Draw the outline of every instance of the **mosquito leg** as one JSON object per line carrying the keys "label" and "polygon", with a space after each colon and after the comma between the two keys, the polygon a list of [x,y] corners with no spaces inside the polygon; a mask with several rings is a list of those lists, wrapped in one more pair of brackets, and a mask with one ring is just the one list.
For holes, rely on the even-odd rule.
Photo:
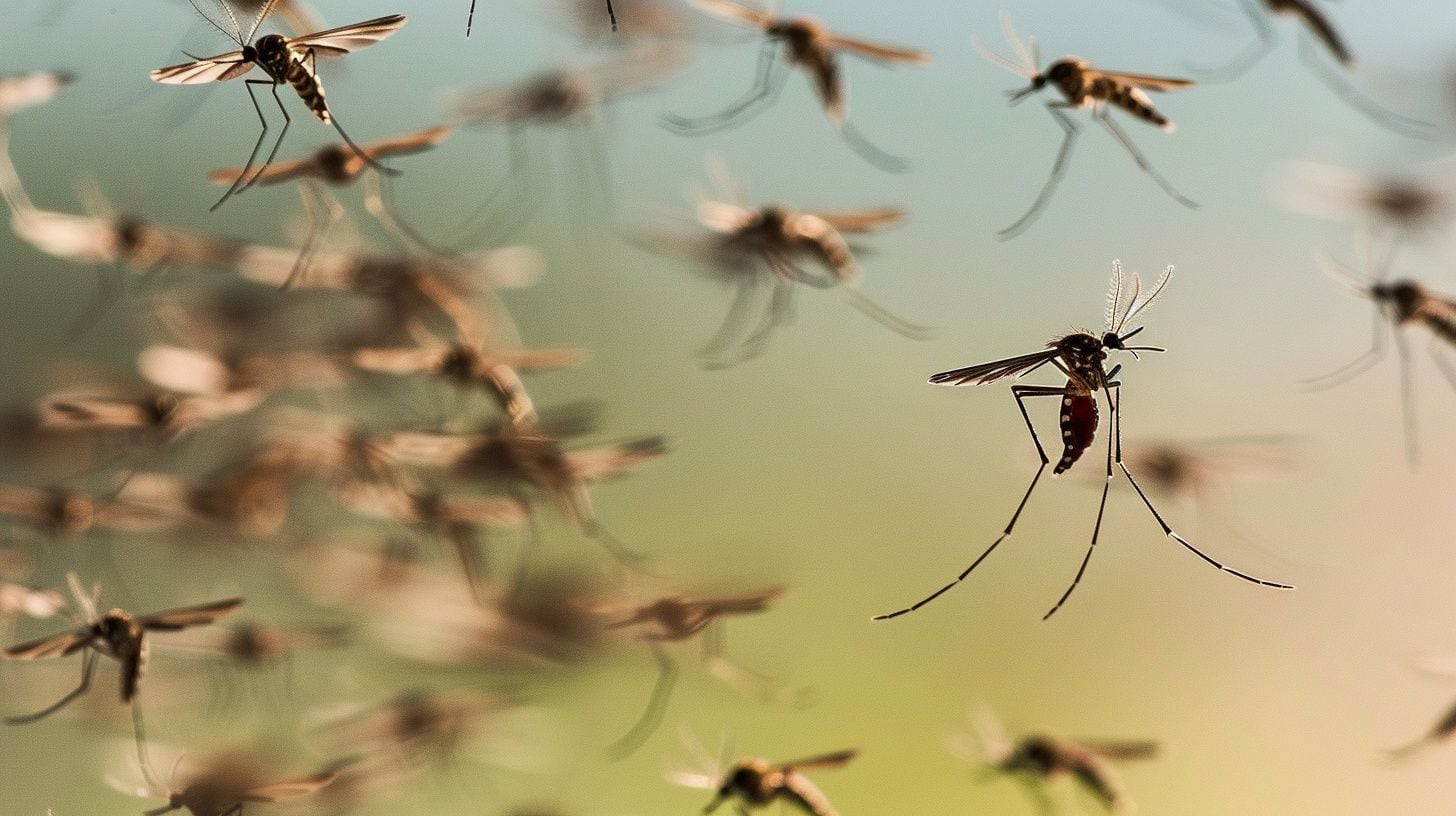
{"label": "mosquito leg", "polygon": [[1456,390],[1456,369],[1444,355],[1441,340],[1438,336],[1433,336],[1428,347],[1428,352],[1446,380],[1453,390]]}
{"label": "mosquito leg", "polygon": [[606,0],[606,5],[612,32],[618,32],[618,24],[614,9],[612,0]]}
{"label": "mosquito leg", "polygon": [[1419,455],[1418,422],[1415,400],[1414,382],[1411,367],[1410,355],[1404,333],[1397,328],[1393,333],[1400,372],[1401,400],[1408,466],[1413,470],[1418,466]]}
{"label": "mosquito leg", "polygon": [[276,84],[271,80],[262,80],[250,79],[244,81],[261,125],[262,129],[245,165],[228,189],[209,210],[214,212],[233,195],[242,189],[256,161],[258,153],[269,130],[269,125],[255,96],[255,85],[267,85],[273,88],[276,96]]}
{"label": "mosquito leg", "polygon": [[522,539],[514,578],[512,584],[512,596],[516,595],[525,590],[531,564],[534,557],[540,540],[537,516],[532,510],[532,506],[524,495],[519,494],[514,497],[526,512],[526,524]]}
{"label": "mosquito leg", "polygon": [[266,159],[253,175],[238,191],[240,193],[252,187],[260,178],[265,170],[269,167],[276,157],[291,125],[291,117],[278,94],[278,85],[276,83],[270,85],[270,90],[280,111],[285,119],[279,134]]}
{"label": "mosquito leg", "polygon": [[915,340],[925,340],[933,338],[937,331],[933,328],[911,323],[896,315],[872,300],[856,287],[852,286],[841,287],[841,294],[850,305],[900,335]]}
{"label": "mosquito leg", "polygon": [[312,180],[305,179],[298,184],[299,194],[309,221],[309,230],[293,266],[285,280],[278,288],[288,290],[302,274],[318,245],[324,236],[343,215],[343,210],[337,201],[327,194]]}
{"label": "mosquito leg", "polygon": [[153,789],[165,789],[158,781],[152,770],[147,750],[145,732],[139,699],[133,699],[130,704],[134,727],[134,736],[136,745],[138,762],[144,778],[149,787]]}
{"label": "mosquito leg", "polygon": [[1036,448],[1040,463],[1037,470],[1011,518],[999,537],[951,582],[910,606],[894,612],[875,616],[872,620],[887,620],[915,611],[919,609],[955,587],[960,583],[1005,540],[1011,536],[1015,526],[1049,461],[1027,411],[1024,400],[1029,397],[1062,397],[1066,393],[1064,388],[1045,386],[1023,385],[1017,384],[1010,388]]}
{"label": "mosquito leg", "polygon": [[1298,50],[1300,58],[1317,78],[1338,97],[1350,107],[1376,124],[1404,136],[1428,140],[1434,137],[1435,126],[1430,122],[1407,116],[1385,108],[1355,88],[1345,73],[1325,63],[1309,44],[1308,38],[1300,37]]}
{"label": "mosquito leg", "polygon": [[899,173],[907,172],[909,168],[909,159],[888,153],[874,144],[864,136],[852,122],[846,119],[839,128],[850,148],[867,161],[879,168],[888,172]]}
{"label": "mosquito leg", "polygon": [[[1113,452],[1114,434],[1109,434],[1107,442],[1105,479],[1103,488],[1089,546],[1079,567],[1071,583],[1053,607],[1043,616],[1042,621],[1047,620],[1062,607],[1080,582],[1083,576],[1097,545],[1105,512],[1105,508],[1110,486],[1113,480]],[[1110,415],[1114,413],[1116,409],[1112,402],[1111,390],[1107,390],[1107,397]],[[1070,398],[1066,398],[1064,405],[1070,404]],[[1115,376],[1116,368],[1110,375]]]}
{"label": "mosquito leg", "polygon": [[455,552],[473,597],[478,605],[483,607],[487,605],[485,590],[487,567],[474,531],[470,526],[461,524],[451,524],[447,532],[447,538]]}
{"label": "mosquito leg", "polygon": [[1131,156],[1140,169],[1150,176],[1169,196],[1182,205],[1190,209],[1197,209],[1199,205],[1182,194],[1167,181],[1146,159],[1123,130],[1108,114],[1106,108],[1094,108],[1092,117],[1103,125],[1117,140]]}
{"label": "mosquito leg", "polygon": [[405,247],[418,249],[442,257],[450,256],[452,253],[429,242],[400,215],[395,199],[392,177],[384,176],[382,183],[377,176],[372,175],[365,178],[365,207],[384,228]]}
{"label": "mosquito leg", "polygon": [[1007,240],[1018,235],[1033,223],[1047,204],[1062,178],[1079,132],[1079,126],[1060,109],[1071,107],[1067,103],[1052,101],[1045,105],[1064,132],[1064,138],[1047,179],[1030,208],[1014,223],[996,233],[999,240]]}
{"label": "mosquito leg", "polygon": [[473,25],[473,21],[476,5],[476,0],[471,0],[467,20],[467,24],[465,32],[465,37],[470,38]]}
{"label": "mosquito leg", "polygon": [[1248,19],[1257,37],[1256,41],[1248,48],[1229,62],[1219,67],[1208,67],[1190,66],[1192,70],[1198,74],[1201,82],[1216,83],[1232,81],[1242,76],[1269,53],[1278,42],[1277,33],[1266,11],[1258,4],[1257,0],[1240,0],[1239,5],[1240,9]]}
{"label": "mosquito leg", "polygon": [[88,691],[97,663],[96,650],[87,647],[83,657],[81,682],[75,689],[47,708],[29,715],[6,717],[5,722],[11,725],[23,725],[37,721],[61,709]]}
{"label": "mosquito leg", "polygon": [[1295,586],[1262,579],[1234,569],[1223,564],[1204,553],[1171,528],[1158,512],[1146,494],[1137,482],[1123,461],[1121,426],[1121,386],[1117,383],[1108,383],[1105,388],[1112,410],[1113,439],[1115,447],[1115,461],[1166,536],[1177,542],[1204,561],[1220,570],[1252,583],[1276,589],[1293,590]]}
{"label": "mosquito leg", "polygon": [[659,674],[646,709],[631,729],[607,749],[608,758],[615,761],[625,758],[638,749],[660,724],[669,702],[678,671],[675,664],[660,644],[648,641],[648,645],[658,665]]}
{"label": "mosquito leg", "polygon": [[741,336],[744,323],[750,312],[757,308],[757,301],[761,300],[762,288],[759,279],[755,276],[745,278],[740,281],[729,310],[711,340],[696,353],[698,357],[707,361],[712,361],[726,352],[734,340]]}
{"label": "mosquito leg", "polygon": [[773,334],[778,328],[791,322],[794,314],[794,284],[787,280],[779,279],[774,281],[769,303],[757,328],[741,344],[737,354],[731,358],[717,361],[704,367],[717,369],[730,367],[754,358],[762,354]]}
{"label": "mosquito leg", "polygon": [[1308,380],[1302,381],[1304,385],[1315,390],[1322,390],[1348,381],[1366,370],[1384,355],[1384,310],[1377,307],[1372,326],[1372,345],[1354,360],[1327,374]]}
{"label": "mosquito leg", "polygon": [[678,116],[674,114],[663,114],[662,125],[673,132],[685,135],[704,135],[732,125],[742,116],[775,101],[787,79],[788,69],[779,70],[777,55],[779,44],[775,38],[766,38],[761,46],[756,67],[754,83],[748,93],[731,105],[718,113],[702,117],[692,118]]}

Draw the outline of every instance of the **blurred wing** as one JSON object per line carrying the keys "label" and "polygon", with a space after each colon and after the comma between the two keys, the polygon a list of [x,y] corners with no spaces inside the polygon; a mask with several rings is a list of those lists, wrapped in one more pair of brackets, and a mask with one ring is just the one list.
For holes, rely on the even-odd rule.
{"label": "blurred wing", "polygon": [[244,598],[232,598],[198,606],[173,609],[155,613],[141,617],[139,621],[145,629],[161,631],[175,631],[194,626],[209,624],[233,612],[244,603]]}
{"label": "blurred wing", "polygon": [[894,207],[853,211],[827,212],[818,212],[812,213],[837,230],[844,232],[856,233],[876,230],[895,225],[903,221],[905,213],[902,208]]}
{"label": "blurred wing", "polygon": [[988,383],[1010,375],[1018,374],[1054,359],[1058,354],[1057,349],[1047,349],[1036,353],[998,360],[934,374],[928,379],[931,384],[951,385],[956,386]]}
{"label": "blurred wing", "polygon": [[513,499],[493,497],[461,495],[454,495],[447,498],[442,507],[442,512],[451,521],[480,526],[497,527],[514,527],[520,525],[526,518],[526,511],[520,502]]}
{"label": "blurred wing", "polygon": [[731,235],[740,231],[755,221],[758,215],[748,208],[728,203],[704,199],[697,204],[696,209],[698,220],[705,227],[718,233]]}
{"label": "blurred wing", "polygon": [[705,774],[685,771],[674,771],[666,773],[666,778],[675,784],[692,788],[710,790],[718,788],[721,780],[716,777]]}
{"label": "blurred wing", "polygon": [[16,235],[42,252],[63,259],[85,263],[113,263],[119,256],[116,231],[111,223],[102,219],[41,210],[25,210],[13,214],[11,224]]}
{"label": "blurred wing", "polygon": [[830,35],[828,42],[830,48],[843,50],[865,58],[886,62],[911,63],[923,64],[931,62],[930,54],[924,51],[882,44],[853,37],[838,35]]}
{"label": "blurred wing", "polygon": [[358,514],[406,522],[417,521],[419,516],[412,497],[408,492],[389,485],[368,483],[351,480],[335,490],[335,500]]}
{"label": "blurred wing", "polygon": [[452,133],[453,128],[446,126],[439,126],[399,136],[394,138],[375,142],[365,146],[363,150],[367,155],[377,158],[414,153],[422,151],[440,144]]}
{"label": "blurred wing", "polygon": [[[250,245],[243,249],[237,262],[239,274],[255,282],[276,286],[281,286],[292,279],[297,265],[299,254],[297,250],[257,245]],[[339,252],[318,251],[311,256],[306,268],[293,282],[294,288],[318,288],[349,291],[352,287],[353,272],[359,267],[360,256]]]}
{"label": "blurred wing", "polygon": [[855,758],[859,752],[855,749],[849,749],[841,751],[780,764],[784,771],[802,771],[818,769],[833,769],[842,767]]}
{"label": "blurred wing", "polygon": [[264,389],[253,388],[237,390],[215,395],[201,395],[188,397],[183,404],[181,409],[188,423],[214,421],[246,412],[258,406],[268,396]]}
{"label": "blurred wing", "polygon": [[62,394],[45,399],[38,407],[41,423],[46,426],[60,428],[137,428],[148,424],[142,408],[130,401],[114,397]]}
{"label": "blurred wing", "polygon": [[442,346],[437,348],[366,348],[357,350],[352,357],[353,364],[359,368],[376,372],[401,375],[431,372],[440,366],[448,350]]}
{"label": "blurred wing", "polygon": [[482,442],[482,438],[469,436],[454,436],[426,433],[405,432],[394,434],[382,440],[378,446],[380,453],[390,459],[410,464],[438,467],[445,467],[453,464]]}
{"label": "blurred wing", "polygon": [[202,84],[233,79],[249,72],[254,65],[252,61],[245,59],[242,51],[234,51],[216,56],[153,70],[149,75],[152,81],[164,84]]}
{"label": "blurred wing", "polygon": [[1195,85],[1194,81],[1186,79],[1106,71],[1098,71],[1097,73],[1115,81],[1128,84],[1146,90],[1158,92],[1185,89]]}
{"label": "blurred wing", "polygon": [[785,223],[785,230],[791,237],[812,243],[824,261],[833,271],[839,282],[854,282],[858,276],[858,269],[853,255],[842,235],[830,224],[818,216],[807,214],[797,214]]}
{"label": "blurred wing", "polygon": [[568,348],[525,350],[508,351],[490,355],[489,362],[504,364],[521,373],[530,373],[560,369],[574,365],[585,359],[587,354],[584,350]]}
{"label": "blurred wing", "polygon": [[203,351],[175,346],[153,345],[143,350],[138,356],[137,367],[142,376],[157,386],[183,393],[194,394],[217,394],[225,389],[229,375],[227,367],[213,356]]}
{"label": "blurred wing", "polygon": [[72,654],[87,644],[91,634],[88,627],[12,646],[6,649],[3,655],[9,660],[34,660],[61,657]]}
{"label": "blurred wing", "polygon": [[1078,744],[1101,757],[1113,760],[1133,760],[1153,758],[1159,753],[1160,747],[1156,741],[1146,740],[1078,740]]}
{"label": "blurred wing", "polygon": [[[260,172],[255,175],[252,183],[267,185],[309,175],[317,166],[310,157],[291,161],[271,163]],[[229,185],[237,181],[242,172],[242,168],[229,168],[210,172],[207,177],[212,184]]]}
{"label": "blurred wing", "polygon": [[620,475],[667,453],[666,441],[660,437],[651,437],[608,447],[570,452],[566,454],[570,468],[577,477],[585,481],[595,481]]}
{"label": "blurred wing", "polygon": [[73,79],[71,75],[63,73],[39,71],[24,75],[0,78],[0,116],[5,116],[22,109],[50,101]]}
{"label": "blurred wing", "polygon": [[311,49],[318,56],[341,56],[376,43],[386,38],[404,26],[407,20],[404,15],[395,14],[288,40],[289,48]]}
{"label": "blurred wing", "polygon": [[724,18],[760,28],[766,28],[775,21],[774,15],[762,10],[756,9],[728,0],[690,0],[694,5],[706,12]]}
{"label": "blurred wing", "polygon": [[743,614],[763,611],[774,601],[783,596],[785,590],[781,586],[770,589],[733,596],[702,599],[701,604],[714,615],[727,614]]}
{"label": "blurred wing", "polygon": [[42,491],[34,488],[15,485],[0,485],[0,516],[24,519],[31,522],[38,523],[45,519],[48,502],[46,494]]}
{"label": "blurred wing", "polygon": [[335,771],[327,771],[300,778],[278,782],[251,789],[244,794],[243,800],[247,802],[274,803],[309,795],[331,784],[338,777]]}

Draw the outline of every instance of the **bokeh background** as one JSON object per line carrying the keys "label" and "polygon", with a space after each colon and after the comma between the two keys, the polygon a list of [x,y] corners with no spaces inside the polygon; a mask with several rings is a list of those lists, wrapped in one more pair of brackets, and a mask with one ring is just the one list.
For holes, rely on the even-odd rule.
{"label": "bokeh background", "polygon": [[[1121,119],[1152,162],[1202,208],[1176,207],[1090,124],[1059,195],[1027,234],[1003,244],[992,234],[1020,214],[1043,179],[1061,136],[1036,100],[1008,110],[1001,92],[1021,83],[973,53],[972,33],[999,47],[1000,2],[793,1],[786,11],[820,16],[840,31],[929,49],[933,66],[892,70],[846,59],[852,116],[866,134],[913,162],[901,176],[862,163],[827,125],[802,77],[792,78],[779,104],[737,130],[683,139],[657,126],[662,112],[707,113],[747,88],[756,45],[704,20],[704,44],[663,88],[615,102],[590,135],[606,146],[615,210],[596,197],[582,140],[543,128],[528,135],[553,159],[532,171],[551,201],[517,238],[546,254],[547,276],[505,298],[528,343],[590,348],[589,364],[531,382],[538,405],[594,398],[609,406],[602,437],[664,433],[671,456],[596,493],[604,520],[685,587],[785,583],[792,592],[771,614],[729,623],[733,656],[816,692],[809,708],[766,705],[728,690],[700,669],[693,644],[672,648],[684,670],[663,728],[633,757],[607,764],[600,751],[635,719],[655,677],[647,650],[622,647],[592,668],[532,686],[505,765],[469,757],[367,813],[501,813],[536,803],[583,815],[694,813],[708,796],[667,783],[662,772],[684,762],[679,726],[772,761],[857,746],[859,760],[817,779],[842,813],[1032,813],[1032,805],[1011,781],[986,781],[944,745],[976,704],[992,708],[1014,731],[1159,739],[1166,755],[1123,768],[1126,785],[1145,813],[1447,814],[1456,800],[1456,747],[1443,746],[1395,767],[1381,753],[1423,732],[1456,696],[1456,680],[1421,673],[1423,658],[1453,654],[1452,394],[1423,353],[1415,358],[1422,464],[1405,462],[1394,359],[1339,389],[1311,394],[1297,383],[1351,359],[1368,343],[1370,310],[1316,270],[1315,249],[1352,259],[1354,227],[1289,212],[1270,194],[1284,161],[1309,158],[1439,180],[1451,147],[1456,5],[1437,1],[1327,5],[1361,61],[1356,84],[1390,106],[1437,122],[1441,137],[1420,142],[1385,131],[1342,104],[1296,58],[1297,25],[1277,21],[1283,44],[1240,80],[1156,98],[1179,128],[1173,136]],[[297,199],[289,189],[255,190],[214,213],[204,171],[238,162],[256,134],[240,82],[209,89],[153,86],[146,71],[228,46],[181,2],[14,3],[0,38],[5,73],[64,68],[78,80],[58,101],[15,118],[11,151],[33,199],[52,210],[80,211],[76,184],[93,180],[111,200],[157,220],[273,244],[296,235]],[[1099,551],[1076,595],[1049,623],[1038,620],[1077,569],[1096,507],[1096,483],[1068,475],[1039,487],[1016,536],[959,589],[912,617],[870,623],[956,574],[1003,526],[1036,461],[1005,386],[941,390],[924,384],[930,372],[1032,350],[1056,333],[1100,326],[1106,275],[1114,257],[1148,278],[1168,263],[1179,268],[1142,337],[1170,350],[1126,365],[1127,440],[1284,436],[1296,453],[1293,468],[1232,483],[1240,534],[1195,527],[1189,504],[1163,497],[1164,513],[1209,552],[1240,568],[1299,584],[1297,593],[1270,592],[1219,574],[1164,538],[1124,482],[1115,484]],[[706,152],[720,153],[757,199],[820,209],[903,204],[908,223],[867,241],[865,290],[895,311],[941,330],[929,343],[898,338],[825,293],[806,291],[798,319],[760,358],[725,371],[703,371],[690,355],[715,330],[729,297],[683,260],[647,253],[619,238],[615,224],[651,224],[662,211],[690,215],[685,186],[703,183]],[[331,25],[401,11],[411,22],[388,42],[323,70],[331,104],[359,142],[439,122],[444,92],[516,80],[539,68],[595,60],[558,17],[524,0],[481,0],[471,40],[461,36],[467,2],[315,2]],[[154,740],[197,750],[260,739],[301,771],[318,763],[305,732],[310,711],[415,686],[486,686],[486,677],[435,673],[385,657],[365,638],[349,649],[299,657],[282,700],[238,678],[228,707],[178,706],[150,717]],[[1005,7],[1050,57],[1073,52],[1111,69],[1176,75],[1232,57],[1253,38],[1237,9],[1189,0],[1101,0],[1095,3],[1024,2]],[[315,618],[280,570],[287,541],[246,553],[87,541],[37,545],[37,583],[59,586],[68,567],[104,582],[110,602],[147,610],[236,591],[261,618]],[[77,341],[60,329],[95,291],[91,271],[43,256],[3,231],[3,397],[21,405],[55,387],[58,361],[127,369],[141,340],[121,308]],[[18,814],[125,814],[157,805],[113,792],[103,781],[108,745],[128,728],[62,718],[0,731],[0,812]],[[452,230],[507,170],[504,134],[468,129],[431,154],[409,160],[398,183],[402,209],[426,232]],[[76,666],[0,665],[5,711],[26,710],[70,686]],[[1448,236],[1432,234],[1402,252],[1397,272],[1452,292]],[[551,556],[611,575],[596,547],[558,524],[547,527]],[[334,137],[285,95],[296,122],[282,153],[294,157]],[[156,648],[149,680],[160,690],[208,670]],[[93,707],[114,706],[114,668],[103,665]],[[123,574],[119,582],[93,548],[108,547]],[[57,623],[22,623],[36,637]],[[1072,812],[1097,805],[1067,794]],[[363,240],[386,243],[361,219]]]}

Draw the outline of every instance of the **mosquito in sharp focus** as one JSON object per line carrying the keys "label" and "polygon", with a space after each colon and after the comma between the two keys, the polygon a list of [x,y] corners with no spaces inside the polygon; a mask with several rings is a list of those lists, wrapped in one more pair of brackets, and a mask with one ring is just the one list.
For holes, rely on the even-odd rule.
{"label": "mosquito in sharp focus", "polygon": [[996,234],[1003,240],[1019,235],[1038,217],[1062,179],[1079,131],[1079,126],[1063,111],[1073,109],[1090,109],[1092,119],[1102,125],[1130,155],[1141,170],[1150,176],[1168,196],[1191,210],[1199,206],[1175,189],[1147,160],[1125,132],[1109,115],[1109,106],[1115,107],[1166,132],[1172,132],[1176,125],[1155,108],[1146,91],[1162,92],[1185,89],[1195,85],[1191,80],[1102,70],[1092,67],[1084,58],[1069,56],[1054,61],[1043,71],[1039,69],[1040,59],[1038,45],[1034,37],[1023,42],[1012,27],[1009,17],[1002,17],[1004,34],[1020,61],[1013,60],[993,51],[977,38],[972,39],[975,47],[987,59],[1013,73],[1032,80],[1028,87],[1007,92],[1012,106],[1049,85],[1060,91],[1065,99],[1046,102],[1046,108],[1064,132],[1064,138],[1047,180],[1028,211],[1015,222]]}
{"label": "mosquito in sharp focus", "polygon": [[190,0],[194,8],[215,28],[236,43],[240,50],[154,70],[149,74],[153,81],[165,84],[201,84],[232,79],[246,74],[255,66],[262,68],[269,79],[246,79],[250,96],[263,128],[244,167],[230,187],[212,208],[216,209],[234,194],[248,188],[258,177],[250,175],[270,127],[254,94],[254,86],[268,86],[284,118],[284,124],[259,173],[267,169],[274,159],[291,123],[291,118],[277,93],[278,86],[285,83],[293,87],[310,111],[325,124],[332,125],[344,141],[365,163],[384,173],[393,174],[399,172],[380,165],[352,140],[338,123],[326,101],[323,88],[316,69],[316,57],[338,57],[381,41],[404,26],[406,17],[396,14],[295,38],[272,34],[253,40],[258,29],[278,2],[270,0],[262,6],[245,34],[227,0],[213,0],[225,16],[218,20],[205,12],[196,0]]}
{"label": "mosquito in sharp focus", "polygon": [[1388,255],[1372,268],[1377,270],[1370,280],[1361,280],[1354,271],[1323,255],[1316,257],[1323,269],[1357,296],[1371,301],[1375,307],[1371,346],[1354,360],[1334,371],[1306,382],[1311,388],[1322,389],[1341,384],[1364,372],[1384,355],[1387,324],[1393,338],[1399,360],[1403,412],[1408,460],[1413,467],[1418,457],[1416,418],[1410,357],[1403,328],[1417,324],[1424,325],[1431,333],[1429,353],[1452,388],[1456,390],[1456,366],[1442,355],[1441,345],[1456,346],[1456,298],[1439,295],[1410,279],[1389,279],[1390,259]]}
{"label": "mosquito in sharp focus", "polygon": [[1126,279],[1120,262],[1114,261],[1106,315],[1106,331],[1100,336],[1087,332],[1075,332],[1052,339],[1044,350],[934,374],[928,381],[933,384],[958,386],[988,383],[1010,376],[1018,378],[1050,363],[1068,379],[1064,386],[1012,385],[1011,390],[1040,457],[1040,465],[1002,534],[954,580],[909,607],[873,618],[882,621],[917,610],[958,585],[1003,541],[1009,537],[1049,461],[1025,406],[1028,397],[1058,397],[1061,403],[1059,415],[1063,452],[1052,473],[1057,476],[1071,468],[1093,443],[1099,420],[1097,401],[1099,391],[1105,396],[1110,414],[1105,481],[1090,545],[1071,584],[1043,619],[1047,619],[1063,605],[1082,578],[1098,540],[1115,462],[1151,513],[1164,534],[1216,568],[1257,585],[1280,589],[1294,589],[1289,585],[1265,580],[1226,566],[1203,552],[1168,525],[1139,485],[1123,460],[1120,408],[1121,384],[1117,379],[1121,364],[1106,368],[1107,350],[1128,352],[1138,359],[1138,352],[1164,352],[1160,347],[1126,345],[1144,327],[1128,325],[1162,293],[1174,269],[1167,267],[1146,297],[1142,297],[1139,278]]}
{"label": "mosquito in sharp focus", "polygon": [[1386,109],[1356,89],[1345,74],[1356,67],[1355,57],[1327,15],[1314,0],[1239,0],[1238,5],[1255,31],[1257,39],[1248,49],[1222,67],[1201,71],[1207,81],[1224,81],[1239,78],[1266,56],[1278,43],[1278,37],[1271,18],[1280,16],[1297,18],[1337,65],[1324,64],[1306,38],[1299,39],[1299,56],[1312,72],[1344,103],[1377,124],[1403,135],[1419,138],[1429,138],[1434,134],[1431,123]]}
{"label": "mosquito in sharp focus", "polygon": [[[680,134],[699,135],[720,130],[739,122],[744,114],[757,111],[774,102],[788,77],[787,70],[776,69],[797,67],[806,72],[814,85],[826,115],[839,130],[851,148],[863,158],[882,169],[899,172],[907,169],[905,159],[887,153],[872,144],[848,121],[845,89],[838,58],[841,52],[886,65],[930,63],[932,57],[925,51],[873,42],[828,31],[818,20],[808,17],[784,17],[728,0],[692,0],[702,11],[762,30],[765,38],[759,53],[754,85],[748,93],[724,110],[704,117],[689,118],[668,114],[662,120],[668,129]],[[787,49],[787,67],[779,62],[780,49]]]}

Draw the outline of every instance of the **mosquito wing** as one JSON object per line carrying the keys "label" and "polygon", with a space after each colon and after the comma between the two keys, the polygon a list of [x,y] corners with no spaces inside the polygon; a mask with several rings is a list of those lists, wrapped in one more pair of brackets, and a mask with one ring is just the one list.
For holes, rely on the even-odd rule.
{"label": "mosquito wing", "polygon": [[929,378],[930,384],[950,385],[957,386],[989,383],[1007,376],[1022,373],[1056,358],[1059,354],[1056,349],[1050,348],[1035,353],[993,361],[962,368],[936,373]]}
{"label": "mosquito wing", "polygon": [[145,629],[159,631],[176,631],[190,627],[209,624],[232,613],[244,603],[244,598],[232,598],[198,606],[178,608],[155,613],[141,617],[139,621]]}
{"label": "mosquito wing", "polygon": [[0,517],[15,518],[38,524],[46,520],[49,503],[47,494],[43,491],[30,487],[15,485],[0,485]]}
{"label": "mosquito wing", "polygon": [[841,232],[857,233],[883,229],[900,223],[904,219],[905,211],[897,206],[864,210],[819,212],[811,213]]}
{"label": "mosquito wing", "polygon": [[745,614],[763,611],[772,603],[783,595],[785,591],[783,587],[775,587],[770,589],[733,596],[700,599],[701,605],[713,615],[732,614]]}
{"label": "mosquito wing", "polygon": [[288,40],[289,48],[310,50],[317,56],[341,56],[376,43],[388,37],[405,25],[406,16],[395,14]]}
{"label": "mosquito wing", "polygon": [[484,527],[503,528],[520,526],[527,518],[526,510],[521,503],[513,499],[486,496],[456,495],[446,499],[442,508],[442,513],[449,521]]}
{"label": "mosquito wing", "polygon": [[448,349],[442,346],[433,348],[363,348],[355,351],[352,360],[353,364],[359,368],[375,372],[401,375],[432,372],[438,369],[448,353]]}
{"label": "mosquito wing", "polygon": [[843,35],[831,35],[828,40],[828,46],[833,49],[840,49],[865,58],[883,62],[926,64],[931,61],[931,56],[925,51],[883,44]]}
{"label": "mosquito wing", "polygon": [[1122,761],[1153,758],[1158,754],[1160,747],[1156,741],[1148,740],[1079,740],[1078,744],[1095,754],[1107,759]]}
{"label": "mosquito wing", "polygon": [[1187,79],[1099,70],[1095,73],[1111,80],[1146,90],[1160,92],[1184,89],[1194,86],[1195,82]]}
{"label": "mosquito wing", "polygon": [[823,755],[801,759],[790,762],[782,763],[779,767],[786,772],[793,771],[805,771],[819,769],[833,769],[842,767],[854,759],[858,753],[857,749],[849,749]]}
{"label": "mosquito wing", "polygon": [[81,394],[56,394],[42,401],[37,408],[43,426],[54,428],[79,429],[109,429],[140,428],[148,424],[146,413],[135,401],[117,397]]}
{"label": "mosquito wing", "polygon": [[91,630],[87,627],[12,646],[3,651],[5,658],[12,660],[36,660],[68,656],[83,648],[91,639]]}
{"label": "mosquito wing", "polygon": [[768,12],[746,6],[730,0],[690,0],[693,4],[702,10],[713,15],[760,28],[766,28],[774,22],[776,17]]}
{"label": "mosquito wing", "polygon": [[583,481],[591,482],[618,476],[667,453],[666,441],[660,437],[651,437],[602,448],[573,451],[566,453],[572,473]]}
{"label": "mosquito wing", "polygon": [[290,780],[281,781],[251,789],[244,793],[242,798],[244,802],[273,803],[285,801],[309,795],[331,784],[337,777],[337,771],[327,771]]}
{"label": "mosquito wing", "polygon": [[233,51],[224,54],[192,61],[151,71],[149,75],[152,81],[164,84],[203,84],[228,80],[247,74],[253,67],[255,63],[245,58],[242,51]]}
{"label": "mosquito wing", "polygon": [[[306,176],[317,172],[317,165],[311,157],[289,161],[272,163],[255,175],[252,184],[268,185]],[[230,168],[211,171],[207,177],[212,184],[229,185],[235,183],[242,174],[242,168]]]}
{"label": "mosquito wing", "polygon": [[440,144],[453,133],[453,128],[446,126],[438,126],[432,128],[402,135],[391,139],[381,140],[364,146],[363,151],[374,159],[398,155],[405,155],[420,152]]}
{"label": "mosquito wing", "polygon": [[579,363],[586,358],[587,353],[581,349],[565,348],[552,348],[550,349],[518,350],[506,351],[490,355],[489,362],[496,364],[503,364],[521,373],[532,373],[562,369]]}

